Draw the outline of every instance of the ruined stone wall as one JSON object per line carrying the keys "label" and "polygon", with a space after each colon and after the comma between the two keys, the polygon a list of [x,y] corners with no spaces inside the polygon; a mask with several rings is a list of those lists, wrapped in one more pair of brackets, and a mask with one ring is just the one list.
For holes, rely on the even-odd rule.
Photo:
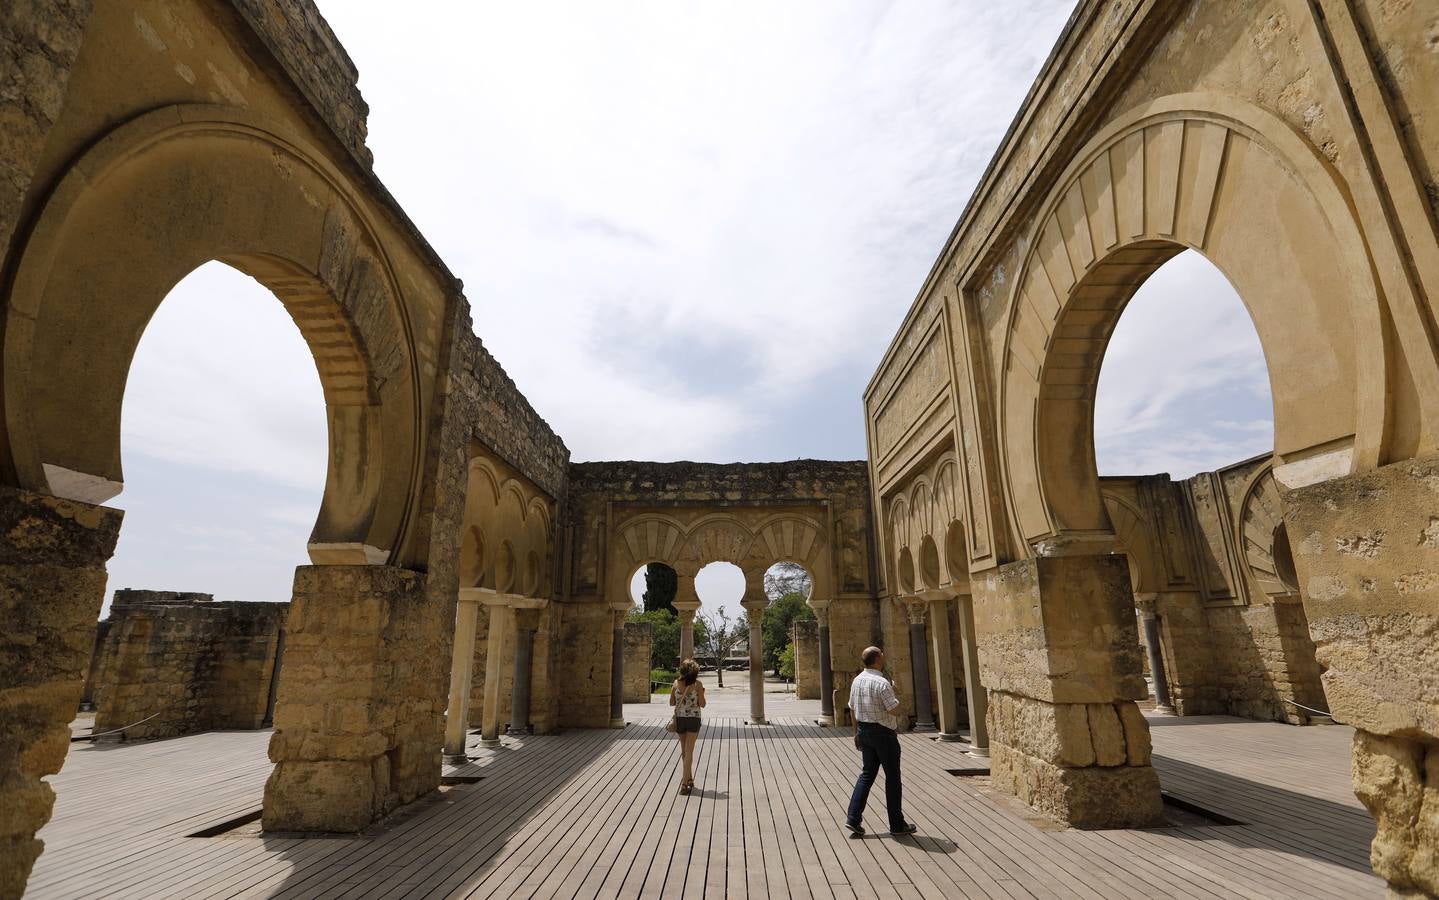
{"label": "ruined stone wall", "polygon": [[126,740],[166,738],[213,729],[263,727],[280,635],[286,621],[289,603],[214,602],[210,595],[159,591],[117,590],[112,604],[95,693],[97,733],[152,719],[126,731]]}
{"label": "ruined stone wall", "polygon": [[625,627],[624,664],[624,703],[648,703],[650,698],[650,685],[649,680],[653,638],[650,623],[626,622]]}
{"label": "ruined stone wall", "polygon": [[94,694],[101,670],[101,664],[103,657],[103,647],[109,631],[111,622],[107,621],[98,622],[89,666],[86,672],[85,682],[80,701],[82,710],[88,708],[93,709]]}
{"label": "ruined stone wall", "polygon": [[800,699],[819,699],[818,642],[818,621],[811,619],[795,621],[792,626],[790,639],[794,646],[796,696]]}
{"label": "ruined stone wall", "polygon": [[610,726],[611,647],[613,627],[613,614],[604,604],[595,602],[578,602],[564,605],[558,642],[558,657],[563,660],[562,677],[564,688],[558,695],[557,707],[560,727],[601,728]]}

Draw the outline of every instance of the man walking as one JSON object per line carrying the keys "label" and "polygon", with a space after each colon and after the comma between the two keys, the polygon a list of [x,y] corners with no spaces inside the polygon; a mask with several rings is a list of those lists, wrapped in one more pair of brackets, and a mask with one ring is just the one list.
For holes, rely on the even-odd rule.
{"label": "man walking", "polygon": [[852,681],[849,704],[855,723],[854,745],[862,752],[862,770],[857,780],[847,813],[846,828],[857,835],[864,835],[862,819],[869,794],[878,770],[882,765],[886,780],[886,803],[891,835],[913,834],[918,828],[905,820],[902,811],[902,789],[900,767],[901,752],[896,732],[899,723],[892,712],[900,706],[892,684],[882,673],[884,657],[881,648],[870,646],[862,653],[865,669]]}

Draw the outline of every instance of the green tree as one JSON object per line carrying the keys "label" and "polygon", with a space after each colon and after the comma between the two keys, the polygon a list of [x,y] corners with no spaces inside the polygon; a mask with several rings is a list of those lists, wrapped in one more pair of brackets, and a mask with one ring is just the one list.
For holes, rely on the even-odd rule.
{"label": "green tree", "polygon": [[784,649],[779,655],[779,674],[786,679],[793,680],[795,677],[795,643],[792,641],[786,645]]}
{"label": "green tree", "polygon": [[[696,636],[696,647],[706,647],[716,658],[718,686],[723,688],[723,674],[726,661],[748,631],[742,618],[731,622],[726,611],[721,606],[710,616],[697,616],[695,624]],[[705,637],[701,641],[701,632]]]}
{"label": "green tree", "polygon": [[671,567],[662,563],[649,563],[645,569],[645,589],[642,596],[644,611],[667,610],[672,614],[676,612],[673,602],[677,592],[677,574]]}
{"label": "green tree", "polygon": [[781,674],[781,652],[791,641],[791,627],[795,621],[815,618],[815,613],[808,605],[803,594],[792,592],[773,600],[765,611],[762,623],[763,647],[763,667],[774,671],[777,676]]}

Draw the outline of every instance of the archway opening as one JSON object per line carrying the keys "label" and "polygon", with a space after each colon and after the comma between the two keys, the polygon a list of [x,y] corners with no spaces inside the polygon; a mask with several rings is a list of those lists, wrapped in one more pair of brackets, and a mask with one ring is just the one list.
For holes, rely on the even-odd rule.
{"label": "archway opening", "polygon": [[[1293,633],[1303,608],[1293,603],[1276,606],[1286,595],[1284,571],[1292,572],[1292,555],[1282,528],[1281,500],[1272,478],[1275,428],[1269,369],[1253,320],[1235,288],[1213,263],[1193,250],[1179,253],[1155,268],[1126,302],[1105,347],[1094,400],[1093,435],[1100,490],[1117,547],[1128,559],[1146,671],[1155,703],[1188,714],[1214,713],[1302,722],[1294,703],[1322,703],[1312,644],[1305,639],[1286,639],[1283,653],[1262,649],[1280,643],[1278,635]],[[1174,528],[1194,532],[1178,544],[1195,549],[1190,560],[1174,556]],[[1226,648],[1223,653],[1203,654],[1203,644]]]}
{"label": "archway opening", "polygon": [[[649,666],[651,685],[665,691],[676,676],[680,660],[681,636],[681,621],[673,603],[677,594],[678,576],[672,567],[662,562],[653,562],[637,566],[630,579],[628,586],[632,609],[626,620],[650,625],[651,650]],[[704,645],[705,634],[703,623],[696,619],[694,626],[696,647]]]}
{"label": "archway opening", "polygon": [[[314,356],[285,306],[263,284],[221,262],[210,262],[195,269],[170,291],[142,333],[124,385],[120,435],[126,479],[124,492],[111,503],[126,510],[125,524],[108,570],[117,603],[105,602],[86,693],[98,708],[99,731],[125,726],[155,714],[150,723],[127,732],[130,738],[162,737],[215,728],[257,728],[272,718],[283,646],[283,628],[296,566],[308,563],[307,547],[325,489],[329,451],[326,402]],[[145,644],[146,659],[135,659],[144,627],[134,613],[161,606],[176,627],[153,632]],[[227,672],[223,687],[216,680],[211,668]],[[202,656],[217,665],[198,665]],[[175,671],[191,674],[177,681]]]}
{"label": "archway opening", "polygon": [[695,589],[701,604],[701,611],[697,619],[703,621],[705,634],[703,657],[698,631],[695,644],[696,660],[705,669],[712,669],[716,672],[718,688],[724,686],[725,671],[742,671],[748,668],[747,657],[740,655],[748,652],[748,630],[745,612],[739,602],[745,597],[746,581],[743,571],[736,564],[718,560],[702,567],[695,576]]}
{"label": "archway opening", "polygon": [[760,649],[763,669],[773,678],[787,684],[797,678],[797,667],[814,667],[817,662],[817,634],[807,632],[805,640],[795,628],[796,623],[815,620],[816,616],[808,602],[813,592],[814,579],[805,567],[792,561],[779,561],[770,566],[764,575],[763,584],[768,603],[765,609],[761,630],[763,643]]}

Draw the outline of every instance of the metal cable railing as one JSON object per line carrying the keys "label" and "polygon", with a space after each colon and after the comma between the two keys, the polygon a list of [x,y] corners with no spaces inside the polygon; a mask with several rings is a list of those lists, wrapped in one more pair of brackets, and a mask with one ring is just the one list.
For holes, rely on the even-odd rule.
{"label": "metal cable railing", "polygon": [[1311,713],[1332,718],[1332,713],[1324,710],[1315,709],[1285,698],[1279,698],[1284,702]]}
{"label": "metal cable railing", "polygon": [[103,732],[71,737],[71,742],[90,740],[100,737],[123,732],[131,728],[136,727],[161,715],[165,711],[162,710],[139,721],[119,728],[113,729]]}

